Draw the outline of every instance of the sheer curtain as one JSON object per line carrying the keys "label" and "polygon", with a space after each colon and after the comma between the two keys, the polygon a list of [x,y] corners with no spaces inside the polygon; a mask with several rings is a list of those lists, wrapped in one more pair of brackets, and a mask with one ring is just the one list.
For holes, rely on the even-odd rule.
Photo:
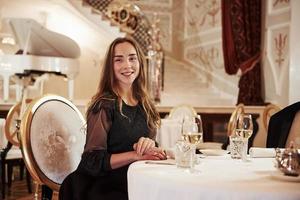
{"label": "sheer curtain", "polygon": [[260,65],[261,55],[261,0],[222,0],[222,28],[223,48],[225,71],[229,74],[235,74],[240,70],[242,75],[239,81],[239,86],[238,103],[243,103],[246,105],[259,105],[263,104],[261,89],[261,69]]}

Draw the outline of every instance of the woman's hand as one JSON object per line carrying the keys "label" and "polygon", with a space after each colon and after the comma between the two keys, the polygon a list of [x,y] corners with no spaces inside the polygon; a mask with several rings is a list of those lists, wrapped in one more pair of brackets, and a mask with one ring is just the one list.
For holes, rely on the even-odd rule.
{"label": "woman's hand", "polygon": [[165,151],[161,149],[156,147],[151,147],[153,148],[150,148],[146,151],[145,151],[143,155],[139,155],[138,153],[138,157],[137,160],[163,160],[167,159],[167,156]]}
{"label": "woman's hand", "polygon": [[139,138],[138,142],[133,145],[133,149],[137,152],[138,155],[142,155],[147,151],[152,148],[155,147],[155,143],[154,140],[153,140],[149,138],[142,137],[140,138]]}

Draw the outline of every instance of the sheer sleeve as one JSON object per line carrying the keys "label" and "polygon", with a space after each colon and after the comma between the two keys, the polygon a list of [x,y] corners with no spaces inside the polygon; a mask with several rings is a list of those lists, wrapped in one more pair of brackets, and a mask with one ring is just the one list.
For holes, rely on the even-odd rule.
{"label": "sheer sleeve", "polygon": [[105,106],[101,106],[100,110],[96,113],[92,112],[88,115],[87,124],[87,132],[85,148],[79,165],[78,170],[86,174],[93,176],[104,176],[107,172],[111,170],[110,160],[111,154],[107,152],[107,135],[110,129],[112,122],[112,109]]}

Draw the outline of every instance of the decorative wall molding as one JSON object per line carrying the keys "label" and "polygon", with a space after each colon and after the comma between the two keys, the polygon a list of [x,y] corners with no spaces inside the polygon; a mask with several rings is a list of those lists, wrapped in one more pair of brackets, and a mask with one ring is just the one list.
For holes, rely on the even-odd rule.
{"label": "decorative wall molding", "polygon": [[158,26],[160,30],[160,36],[159,38],[162,45],[163,49],[168,51],[171,52],[172,50],[172,17],[171,13],[154,12],[152,11],[144,11],[145,15],[146,15],[150,22],[152,22],[155,14],[156,13],[160,21],[159,20]]}
{"label": "decorative wall molding", "polygon": [[210,71],[212,71],[218,69],[223,69],[223,63],[222,46],[222,42],[221,38],[192,46],[187,47],[184,51],[184,58],[194,64],[203,66],[209,70]]}
{"label": "decorative wall molding", "polygon": [[202,34],[206,33],[205,32],[209,33],[210,29],[215,29],[221,27],[221,5],[220,0],[201,0],[203,1],[195,0],[187,0],[185,1],[184,12],[185,12],[184,19],[184,38],[186,38],[197,35]]}
{"label": "decorative wall molding", "polygon": [[191,46],[185,49],[184,55],[184,59],[187,60],[194,65],[197,69],[201,70],[205,80],[207,81],[208,86],[213,87],[221,87],[221,85],[213,85],[217,83],[213,79],[218,80],[218,84],[226,85],[231,88],[235,88],[238,86],[233,84],[232,80],[235,78],[226,79],[226,74],[223,67],[223,60],[222,43],[222,39],[217,39],[212,41]]}
{"label": "decorative wall molding", "polygon": [[274,26],[270,26],[267,31],[267,51],[266,49],[267,60],[270,66],[272,73],[275,87],[275,91],[277,95],[281,95],[285,85],[284,83],[288,81],[288,76],[287,74],[289,70],[289,30],[290,24],[288,23],[284,23],[282,24],[278,24]]}
{"label": "decorative wall molding", "polygon": [[289,12],[290,10],[290,0],[269,0],[267,5],[268,9],[266,10],[268,10],[268,14],[271,15],[276,15],[281,14],[285,12]]}

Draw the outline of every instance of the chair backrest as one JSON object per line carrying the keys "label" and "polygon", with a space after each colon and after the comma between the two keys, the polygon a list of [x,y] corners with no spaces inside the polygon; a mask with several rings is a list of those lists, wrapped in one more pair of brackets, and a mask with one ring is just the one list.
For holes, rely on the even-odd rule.
{"label": "chair backrest", "polygon": [[[19,147],[20,145],[19,139],[18,136],[18,130],[17,126],[20,126],[18,125],[17,124],[17,120],[21,119],[23,117],[21,116],[20,115],[22,102],[19,102],[10,108],[10,109],[6,117],[6,120],[4,126],[4,130],[6,138],[9,142],[13,144],[14,147]],[[28,103],[29,103],[33,100],[31,99],[26,99],[24,103],[26,104],[24,106],[26,107]],[[25,108],[24,109],[25,111]]]}
{"label": "chair backrest", "polygon": [[[268,126],[267,145],[265,145],[269,148],[274,148],[278,147],[280,148],[284,148],[289,145],[288,141],[294,140],[295,137],[297,137],[297,134],[292,132],[295,128],[296,132],[297,126],[299,122],[298,112],[300,111],[300,102],[296,102],[296,103],[290,105],[284,108],[278,112],[271,116]],[[293,134],[290,137],[289,134]],[[294,123],[295,120],[295,125]]]}
{"label": "chair backrest", "polygon": [[236,119],[238,118],[241,113],[244,113],[244,104],[240,103],[241,104],[238,104],[232,113],[227,126],[227,135],[230,136],[233,132],[235,128],[236,123]]}
{"label": "chair backrest", "polygon": [[21,104],[20,102],[11,107],[7,115],[6,120],[4,127],[5,135],[7,140],[15,146],[19,147],[19,142],[18,138],[16,125],[17,121],[19,118]]}
{"label": "chair backrest", "polygon": [[177,106],[171,109],[169,116],[170,119],[178,120],[182,121],[186,116],[192,118],[197,116],[197,112],[196,111],[192,106],[186,105],[181,105]]}
{"label": "chair backrest", "polygon": [[272,115],[273,115],[282,109],[277,105],[270,103],[272,104],[268,104],[265,108],[263,112],[263,123],[265,130],[267,130],[269,122],[270,119]]}
{"label": "chair backrest", "polygon": [[61,184],[65,177],[75,170],[79,164],[84,147],[85,141],[85,127],[86,123],[80,111],[69,101],[60,96],[50,95],[46,95],[46,96],[33,100],[29,105],[23,116],[21,124],[21,145],[24,156],[24,160],[28,170],[33,178],[37,183],[46,185],[55,191],[58,191]]}

